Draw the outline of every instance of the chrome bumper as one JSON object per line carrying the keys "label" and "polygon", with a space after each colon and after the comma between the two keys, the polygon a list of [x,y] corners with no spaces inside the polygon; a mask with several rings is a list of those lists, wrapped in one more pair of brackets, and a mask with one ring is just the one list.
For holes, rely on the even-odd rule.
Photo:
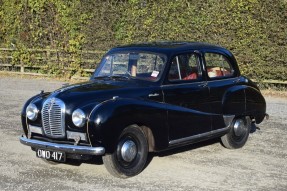
{"label": "chrome bumper", "polygon": [[95,147],[81,146],[64,144],[60,144],[48,142],[40,141],[32,139],[29,139],[23,136],[20,137],[20,142],[25,145],[35,148],[48,149],[65,152],[68,153],[78,154],[97,155],[104,155],[105,153],[105,148],[103,147]]}

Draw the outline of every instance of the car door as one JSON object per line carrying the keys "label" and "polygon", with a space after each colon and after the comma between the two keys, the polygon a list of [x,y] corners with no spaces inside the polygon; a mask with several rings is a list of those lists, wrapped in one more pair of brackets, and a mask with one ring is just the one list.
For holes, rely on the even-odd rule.
{"label": "car door", "polygon": [[231,87],[235,85],[239,82],[238,72],[236,68],[232,65],[232,60],[222,53],[218,52],[204,52],[204,58],[207,80],[207,85],[209,89],[209,98],[208,102],[210,106],[210,113],[216,114],[218,115],[213,115],[212,124],[212,130],[220,129],[225,127],[225,123],[223,121],[223,98],[226,91]]}
{"label": "car door", "polygon": [[211,116],[206,113],[209,109],[206,107],[210,107],[206,103],[207,99],[208,101],[209,91],[206,82],[203,77],[202,72],[202,60],[199,54],[192,52],[188,53],[180,54],[174,57],[170,66],[166,82],[162,87],[163,92],[164,96],[164,102],[167,103],[167,109],[169,132],[169,139],[171,142],[180,139],[189,137],[207,132],[211,130]]}

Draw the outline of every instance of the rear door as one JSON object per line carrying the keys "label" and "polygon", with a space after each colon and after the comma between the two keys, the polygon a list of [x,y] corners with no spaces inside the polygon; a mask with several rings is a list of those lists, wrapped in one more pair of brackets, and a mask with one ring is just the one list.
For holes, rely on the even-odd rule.
{"label": "rear door", "polygon": [[209,89],[209,97],[208,102],[210,106],[209,109],[210,109],[209,113],[218,114],[213,116],[212,123],[212,129],[214,130],[219,129],[225,127],[223,120],[223,107],[222,103],[224,95],[227,89],[235,85],[239,82],[239,78],[237,76],[237,70],[233,67],[232,60],[230,60],[228,56],[218,52],[205,52],[204,55],[205,66],[207,79],[207,85]]}

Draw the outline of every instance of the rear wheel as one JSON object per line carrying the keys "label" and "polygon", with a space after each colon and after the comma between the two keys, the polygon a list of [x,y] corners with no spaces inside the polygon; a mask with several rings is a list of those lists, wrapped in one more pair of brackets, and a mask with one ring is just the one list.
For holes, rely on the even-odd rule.
{"label": "rear wheel", "polygon": [[230,130],[227,134],[221,137],[221,141],[224,146],[229,149],[235,149],[243,147],[247,141],[250,132],[251,126],[251,121],[250,117],[246,116],[244,117],[236,118],[233,122]]}
{"label": "rear wheel", "polygon": [[124,129],[120,136],[118,140],[117,146],[114,152],[110,154],[106,154],[103,159],[104,164],[109,173],[116,177],[122,178],[126,178],[134,176],[138,174],[143,170],[145,166],[147,161],[148,151],[148,143],[145,134],[141,128],[137,126],[129,126]]}

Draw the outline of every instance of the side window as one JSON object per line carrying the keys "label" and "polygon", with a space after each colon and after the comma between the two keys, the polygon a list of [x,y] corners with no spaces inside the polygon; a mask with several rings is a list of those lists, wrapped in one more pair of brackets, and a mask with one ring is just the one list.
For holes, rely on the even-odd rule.
{"label": "side window", "polygon": [[205,53],[205,58],[208,75],[209,78],[217,78],[224,77],[233,76],[234,72],[232,65],[231,65],[226,57],[220,54],[216,53]]}
{"label": "side window", "polygon": [[176,56],[172,61],[168,75],[168,79],[169,81],[186,80],[195,80],[199,78],[201,78],[202,74],[200,66],[199,57],[195,54],[183,54]]}
{"label": "side window", "polygon": [[164,60],[158,55],[151,54],[145,53],[140,53],[139,56],[137,63],[137,72],[138,74],[147,73],[152,73],[154,71],[161,71],[163,67],[164,63]]}

